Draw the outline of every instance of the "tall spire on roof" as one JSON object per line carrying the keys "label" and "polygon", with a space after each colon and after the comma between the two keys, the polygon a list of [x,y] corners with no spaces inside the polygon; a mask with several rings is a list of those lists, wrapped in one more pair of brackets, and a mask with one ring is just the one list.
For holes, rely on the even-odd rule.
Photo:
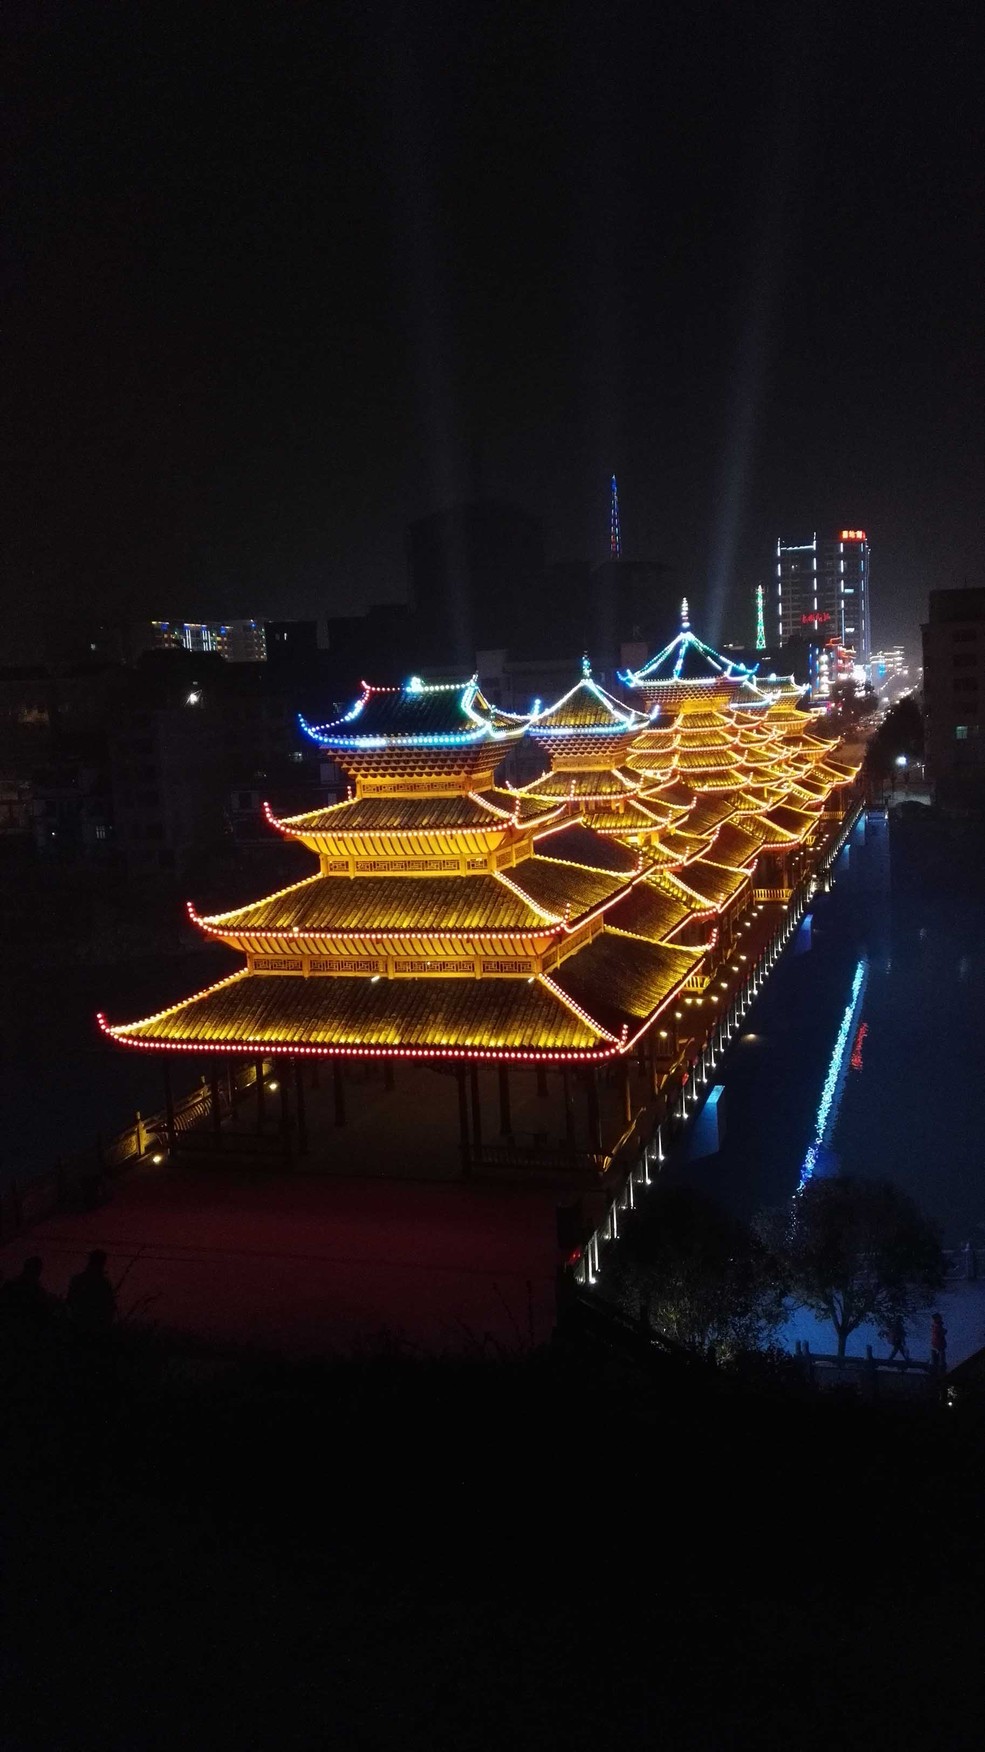
{"label": "tall spire on roof", "polygon": [[686,596],[682,598],[680,611],[681,619],[681,631],[690,631],[688,600]]}
{"label": "tall spire on roof", "polygon": [[617,478],[613,472],[610,484],[610,559],[621,560],[621,533],[619,513]]}

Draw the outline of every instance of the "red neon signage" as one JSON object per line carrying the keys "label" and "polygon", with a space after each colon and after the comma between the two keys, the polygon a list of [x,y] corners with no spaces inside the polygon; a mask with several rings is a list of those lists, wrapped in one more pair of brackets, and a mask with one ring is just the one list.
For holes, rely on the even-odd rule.
{"label": "red neon signage", "polygon": [[816,626],[822,623],[830,622],[831,618],[831,614],[826,611],[815,611],[806,613],[801,616],[801,620],[802,624],[806,625],[810,624]]}
{"label": "red neon signage", "polygon": [[859,541],[864,542],[866,538],[865,530],[853,529],[844,529],[840,531],[840,541]]}

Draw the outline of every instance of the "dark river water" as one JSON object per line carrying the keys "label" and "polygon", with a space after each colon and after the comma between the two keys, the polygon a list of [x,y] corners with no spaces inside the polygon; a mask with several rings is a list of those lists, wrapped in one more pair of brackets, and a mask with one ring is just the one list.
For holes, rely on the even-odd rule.
{"label": "dark river water", "polygon": [[981,1133],[981,1102],[985,1079],[985,1037],[979,1017],[985,954],[985,879],[943,887],[948,865],[926,855],[934,827],[893,824],[875,813],[859,823],[835,868],[831,891],[814,898],[810,917],[742,1024],[740,1035],[714,1075],[725,1088],[725,1142],[718,1153],[677,1169],[742,1216],[788,1201],[798,1186],[823,1119],[825,1141],[815,1169],[889,1178],[908,1192],[940,1227],[946,1245],[985,1240],[985,1177]]}

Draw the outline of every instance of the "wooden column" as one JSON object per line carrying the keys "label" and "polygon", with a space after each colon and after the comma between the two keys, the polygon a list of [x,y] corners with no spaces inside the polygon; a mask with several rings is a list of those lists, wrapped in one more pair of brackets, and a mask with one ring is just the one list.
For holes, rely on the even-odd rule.
{"label": "wooden column", "polygon": [[278,1074],[280,1105],[280,1125],[282,1144],[285,1158],[290,1159],[291,1152],[289,1085],[290,1061],[285,1059],[275,1064]]}
{"label": "wooden column", "polygon": [[543,1064],[537,1064],[536,1081],[537,1094],[539,1098],[546,1098],[548,1095],[548,1086],[546,1069]]}
{"label": "wooden column", "polygon": [[625,1123],[627,1127],[631,1125],[633,1117],[633,1111],[629,1063],[627,1056],[623,1055],[619,1063],[619,1080]]}
{"label": "wooden column", "polygon": [[231,1119],[235,1110],[235,1061],[229,1060],[225,1075],[226,1093],[229,1115]]}
{"label": "wooden column", "polygon": [[466,1084],[466,1068],[464,1062],[457,1065],[456,1072],[460,1134],[460,1143],[463,1179],[469,1176],[471,1163],[470,1158],[468,1106]]}
{"label": "wooden column", "polygon": [[334,1105],[334,1122],[337,1127],[343,1127],[346,1122],[344,1082],[342,1072],[342,1066],[340,1060],[336,1058],[332,1062]]}
{"label": "wooden column", "polygon": [[472,1144],[474,1160],[478,1161],[481,1155],[482,1143],[481,1113],[478,1068],[473,1062],[469,1067],[469,1078],[471,1109],[471,1126]]}
{"label": "wooden column", "polygon": [[264,1128],[265,1108],[264,1062],[261,1056],[255,1062],[256,1116],[256,1130],[258,1134],[262,1134]]}
{"label": "wooden column", "polygon": [[571,1081],[569,1068],[565,1066],[562,1073],[562,1084],[565,1119],[565,1126],[566,1142],[569,1153],[574,1158],[576,1151],[575,1120],[572,1100]]}
{"label": "wooden column", "polygon": [[601,1122],[597,1079],[598,1073],[594,1067],[587,1071],[587,1102],[590,1146],[596,1153],[601,1154],[602,1144]]}
{"label": "wooden column", "polygon": [[303,1082],[303,1067],[300,1059],[295,1059],[294,1065],[295,1098],[296,1110],[298,1149],[298,1154],[303,1155],[307,1153],[307,1136],[305,1102]]}
{"label": "wooden column", "polygon": [[500,1118],[500,1136],[505,1137],[510,1137],[512,1133],[508,1066],[501,1064],[498,1068],[499,1102]]}
{"label": "wooden column", "polygon": [[177,1151],[178,1136],[175,1119],[174,1103],[169,1060],[165,1058],[163,1066],[165,1106],[166,1132],[169,1151],[173,1154]]}
{"label": "wooden column", "polygon": [[388,1092],[393,1090],[394,1086],[394,1069],[392,1061],[388,1059],[384,1061],[384,1089]]}
{"label": "wooden column", "polygon": [[218,1136],[221,1131],[221,1113],[219,1091],[219,1072],[218,1067],[214,1062],[210,1066],[209,1081],[211,1126],[214,1134]]}

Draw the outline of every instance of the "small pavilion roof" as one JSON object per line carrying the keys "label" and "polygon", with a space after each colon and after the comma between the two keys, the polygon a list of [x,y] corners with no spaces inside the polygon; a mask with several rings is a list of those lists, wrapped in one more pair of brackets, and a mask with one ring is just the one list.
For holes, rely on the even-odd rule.
{"label": "small pavilion roof", "polygon": [[543,774],[524,789],[519,795],[544,802],[564,799],[583,800],[614,799],[625,800],[629,795],[638,791],[643,782],[640,774],[627,768],[583,769],[560,767]]}
{"label": "small pavilion roof", "polygon": [[634,885],[625,896],[612,906],[605,917],[607,930],[653,942],[665,942],[691,917],[694,909],[682,895],[669,894],[657,888],[648,879]]}
{"label": "small pavilion roof", "polygon": [[734,812],[733,798],[715,792],[699,794],[692,810],[678,825],[681,832],[688,834],[703,835],[712,831]]}
{"label": "small pavilion roof", "polygon": [[594,831],[585,825],[574,821],[570,826],[550,830],[537,839],[537,857],[582,865],[586,867],[628,877],[636,873],[640,866],[640,855],[617,841]]}
{"label": "small pavilion roof", "polygon": [[563,963],[548,977],[551,984],[613,1035],[637,1033],[641,1024],[671,998],[693,972],[704,951],[650,943],[606,932]]}
{"label": "small pavilion roof", "polygon": [[483,741],[515,739],[522,734],[527,720],[508,717],[489,705],[480,691],[475,676],[466,682],[429,684],[414,676],[401,687],[378,687],[365,683],[359,698],[343,717],[315,726],[300,718],[305,733],[321,746],[341,751],[367,752],[386,749],[439,749],[472,746]]}
{"label": "small pavilion roof", "polygon": [[537,740],[548,740],[555,737],[568,737],[577,732],[619,735],[642,731],[650,723],[651,715],[618,700],[599,685],[587,669],[575,684],[552,705],[545,708],[536,703],[526,725],[529,734]]}
{"label": "small pavilion roof", "polygon": [[668,880],[682,885],[700,900],[717,909],[724,907],[750,880],[748,872],[730,868],[714,863],[708,856],[693,860]]}
{"label": "small pavilion roof", "polygon": [[750,864],[758,855],[766,839],[765,831],[760,824],[753,825],[745,820],[741,826],[731,821],[726,821],[718,829],[707,854],[716,862],[734,869],[740,869]]}
{"label": "small pavilion roof", "polygon": [[714,682],[727,685],[729,692],[747,688],[754,698],[753,678],[757,672],[735,660],[722,656],[698,637],[691,628],[686,598],[682,603],[680,631],[673,640],[638,670],[620,673],[620,680],[629,688],[644,687],[648,690],[678,684]]}
{"label": "small pavilion roof", "polygon": [[[586,822],[596,831],[604,834],[653,836],[663,831],[673,814],[669,808],[651,805],[649,801],[631,797],[621,801],[614,800],[610,803],[593,804],[586,806]],[[647,843],[647,858],[659,857],[661,852],[660,844]]]}
{"label": "small pavilion roof", "polygon": [[767,827],[774,830],[772,843],[787,841],[793,843],[802,842],[817,825],[817,816],[813,813],[807,813],[789,805],[781,803],[764,812],[763,817]]}

